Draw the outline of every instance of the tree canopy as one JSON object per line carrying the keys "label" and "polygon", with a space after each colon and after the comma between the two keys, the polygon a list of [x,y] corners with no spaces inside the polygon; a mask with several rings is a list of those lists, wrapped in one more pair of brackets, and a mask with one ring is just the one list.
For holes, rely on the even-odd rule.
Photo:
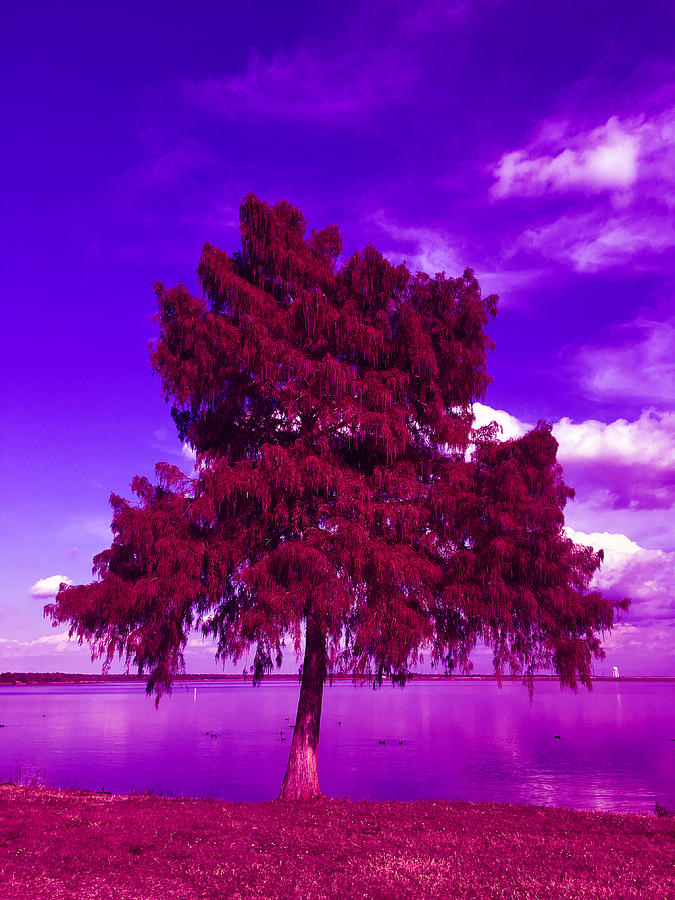
{"label": "tree canopy", "polygon": [[603,655],[598,633],[612,627],[616,604],[588,586],[603,556],[573,542],[564,533],[564,506],[574,492],[564,483],[550,426],[542,423],[520,439],[501,441],[494,426],[473,431],[472,406],[487,390],[488,320],[496,314],[496,296],[483,297],[471,268],[457,278],[410,273],[404,265],[391,265],[371,244],[338,267],[343,242],[335,225],[307,235],[303,214],[285,201],[269,205],[248,194],[241,206],[241,250],[230,256],[206,243],[197,269],[204,296],[194,298],[184,286],[157,286],[159,336],[151,355],[180,438],[196,450],[198,464],[191,478],[167,462],[156,465],[157,481],[133,479],[134,503],[113,495],[113,545],[94,559],[94,583],[63,587],[45,613],[91,644],[93,653],[109,662],[117,655],[149,674],[148,689],[159,697],[182,667],[187,638],[195,627],[215,640],[219,657],[238,659],[251,650],[254,680],[271,671],[288,643],[305,654],[299,711],[290,758],[307,756],[286,786],[285,796],[312,796],[318,732],[323,681],[332,671],[404,681],[422,652],[447,669],[470,667],[470,656],[479,640],[493,649],[495,671],[520,673],[527,682],[539,668],[553,668],[565,685],[590,684],[592,659]]}

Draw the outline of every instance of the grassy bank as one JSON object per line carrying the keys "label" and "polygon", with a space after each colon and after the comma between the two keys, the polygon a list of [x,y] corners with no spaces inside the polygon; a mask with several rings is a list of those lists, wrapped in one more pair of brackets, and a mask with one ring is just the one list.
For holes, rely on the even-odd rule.
{"label": "grassy bank", "polygon": [[281,898],[480,898],[675,898],[675,819],[505,805],[442,802],[382,803],[332,801],[304,804],[244,804],[205,800],[179,800],[142,796],[127,797],[0,785],[0,898],[15,898],[134,898]]}

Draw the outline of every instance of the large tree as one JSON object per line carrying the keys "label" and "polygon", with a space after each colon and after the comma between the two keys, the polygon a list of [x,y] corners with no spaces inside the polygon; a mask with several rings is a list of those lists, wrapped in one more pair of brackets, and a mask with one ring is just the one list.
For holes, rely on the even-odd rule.
{"label": "large tree", "polygon": [[251,648],[256,683],[278,663],[288,640],[303,657],[297,718],[281,798],[304,799],[320,796],[317,760],[323,685],[330,672],[348,671],[358,678],[405,680],[423,650],[447,669],[468,667],[477,640],[493,648],[495,672],[518,672],[531,686],[534,670],[551,666],[565,685],[590,684],[592,658],[603,656],[597,632],[611,628],[616,605],[588,586],[602,555],[575,544],[564,534],[563,506],[574,493],[563,482],[550,427],[543,423],[519,440],[499,441],[494,427],[472,431],[474,403],[488,387],[486,323],[496,312],[496,296],[483,297],[470,268],[459,278],[410,273],[404,265],[393,266],[371,245],[336,268],[343,242],[335,225],[307,236],[301,212],[284,201],[270,206],[249,194],[241,206],[242,249],[231,256],[206,244],[198,268],[204,297],[192,297],[185,287],[157,287],[159,336],[151,355],[181,439],[195,449],[198,462],[192,478],[165,462],[157,465],[157,483],[133,479],[134,504],[113,494],[113,545],[95,558],[93,584],[63,587],[46,613],[92,647],[93,654],[109,662],[117,655],[149,674],[148,691],[160,696],[183,666],[183,652],[192,628],[215,639],[218,657],[239,659]]}

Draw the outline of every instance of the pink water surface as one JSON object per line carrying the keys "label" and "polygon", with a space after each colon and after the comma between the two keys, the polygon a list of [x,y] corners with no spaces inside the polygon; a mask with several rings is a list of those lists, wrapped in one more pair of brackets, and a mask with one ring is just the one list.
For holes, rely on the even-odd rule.
{"label": "pink water surface", "polygon": [[[325,691],[319,760],[322,788],[330,796],[377,800],[434,798],[514,802],[598,809],[653,812],[655,803],[675,807],[675,683],[597,682],[592,693],[561,691],[556,683],[537,683],[532,706],[522,685],[508,682],[499,689],[494,682],[412,682],[403,689],[386,686],[379,690],[338,682]],[[287,758],[298,690],[296,682],[270,682],[254,689],[250,683],[202,682],[180,684],[157,709],[138,684],[6,686],[0,692],[0,781],[17,780],[122,793],[151,790],[173,796],[208,796],[233,800],[268,800],[277,796]]]}

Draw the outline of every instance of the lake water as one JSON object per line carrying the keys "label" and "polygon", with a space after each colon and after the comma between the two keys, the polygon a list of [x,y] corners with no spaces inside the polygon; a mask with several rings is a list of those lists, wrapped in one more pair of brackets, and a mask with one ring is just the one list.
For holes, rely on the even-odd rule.
{"label": "lake water", "polygon": [[[522,684],[484,681],[418,682],[411,681],[403,690],[385,685],[378,691],[341,682],[325,689],[319,757],[321,785],[328,796],[375,800],[454,799],[543,804],[593,809],[652,812],[656,802],[675,808],[675,682],[598,682],[590,695],[584,688],[576,695],[551,682],[537,682],[532,706]],[[122,793],[150,790],[172,796],[205,796],[235,800],[271,800],[278,794],[288,755],[298,693],[298,682],[269,682],[255,688],[248,682],[183,682],[156,709],[140,684],[0,686],[0,781],[15,780]]]}

